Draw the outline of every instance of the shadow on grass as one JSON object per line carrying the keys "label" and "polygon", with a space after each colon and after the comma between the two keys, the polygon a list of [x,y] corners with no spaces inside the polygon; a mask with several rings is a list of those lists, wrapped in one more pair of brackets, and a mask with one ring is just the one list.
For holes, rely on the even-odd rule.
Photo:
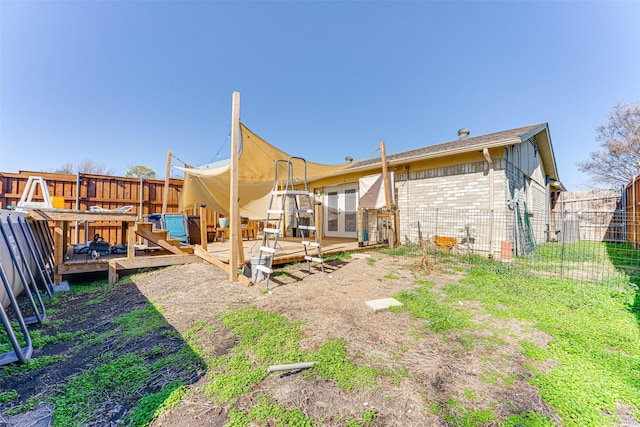
{"label": "shadow on grass", "polygon": [[270,287],[273,288],[305,280],[305,278],[315,274],[323,274],[323,269],[325,274],[329,275],[350,263],[341,259],[329,259],[322,267],[318,264],[314,263],[310,266],[311,270],[307,270],[307,263],[297,263],[294,265],[301,265],[300,269],[296,269],[295,271],[290,271],[287,269],[279,269],[274,271],[270,276]]}
{"label": "shadow on grass", "polygon": [[[0,390],[11,392],[5,399],[0,399],[0,414],[5,418],[28,411],[47,401],[54,404],[53,426],[122,424],[135,426],[146,425],[162,410],[178,403],[186,385],[194,383],[205,374],[205,363],[197,353],[164,318],[159,307],[154,306],[139,291],[128,275],[115,285],[109,285],[103,280],[91,282],[92,276],[76,277],[69,292],[58,294],[55,299],[47,302],[49,316],[46,322],[29,328],[34,345],[33,357],[27,364],[12,364],[4,367],[0,376]],[[6,342],[6,336],[0,336],[0,347]]]}
{"label": "shadow on grass", "polygon": [[631,285],[635,287],[635,296],[633,305],[631,306],[631,310],[640,324],[640,251],[628,243],[620,244],[606,243],[607,254],[612,264],[618,272],[622,273],[628,280]]}

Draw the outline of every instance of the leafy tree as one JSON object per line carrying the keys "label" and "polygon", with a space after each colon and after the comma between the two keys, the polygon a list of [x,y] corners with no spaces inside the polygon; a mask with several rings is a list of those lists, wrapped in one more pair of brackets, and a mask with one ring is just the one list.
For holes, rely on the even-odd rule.
{"label": "leafy tree", "polygon": [[151,169],[145,166],[141,165],[130,166],[129,172],[128,170],[125,175],[127,177],[135,177],[149,179],[153,179],[156,177],[156,173]]}
{"label": "leafy tree", "polygon": [[608,122],[602,124],[596,128],[596,139],[600,144],[601,150],[590,153],[590,159],[577,163],[578,169],[591,175],[594,183],[616,187],[630,183],[635,175],[640,175],[640,105],[632,103],[628,104],[618,103],[610,113]]}

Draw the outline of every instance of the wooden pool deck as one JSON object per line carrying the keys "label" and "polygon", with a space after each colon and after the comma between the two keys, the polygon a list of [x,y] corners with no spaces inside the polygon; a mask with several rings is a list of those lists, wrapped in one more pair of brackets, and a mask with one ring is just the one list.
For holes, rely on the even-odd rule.
{"label": "wooden pool deck", "polygon": [[[175,255],[165,251],[141,252],[136,250],[134,258],[128,258],[124,255],[112,254],[93,259],[85,254],[74,256],[57,265],[56,270],[58,276],[95,272],[109,272],[109,281],[117,281],[117,272],[124,270],[133,270],[143,268],[158,267],[184,264],[203,261],[202,257],[192,254]],[[280,265],[304,260],[305,252],[299,238],[280,238],[278,242],[277,250],[272,265]],[[321,244],[321,250],[323,258],[347,251],[367,250],[380,246],[376,244],[361,248],[355,239],[332,238],[324,238]],[[229,260],[230,241],[228,239],[223,242],[207,242],[207,253],[220,262],[219,266],[228,266]],[[243,245],[245,265],[250,265],[252,256],[258,256],[262,240],[243,240]],[[309,254],[316,255],[316,251]],[[196,248],[201,246],[196,244]]]}
{"label": "wooden pool deck", "polygon": [[[277,246],[277,250],[274,258],[273,265],[295,262],[303,260],[305,255],[304,248],[300,238],[279,238]],[[353,239],[333,238],[324,238],[321,243],[321,250],[323,257],[334,254],[346,251],[354,251],[359,250],[358,241]],[[218,242],[209,242],[207,245],[207,252],[223,262],[228,263],[229,259],[230,243],[228,239],[222,243]],[[261,240],[243,240],[244,257],[246,265],[250,263],[251,257],[259,255],[259,249],[261,245]],[[310,249],[309,253],[317,257],[317,252]]]}

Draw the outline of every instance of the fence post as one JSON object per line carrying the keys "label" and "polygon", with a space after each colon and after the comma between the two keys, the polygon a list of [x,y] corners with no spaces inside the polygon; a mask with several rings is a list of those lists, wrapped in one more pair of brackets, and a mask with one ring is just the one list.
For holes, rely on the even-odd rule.
{"label": "fence post", "polygon": [[560,274],[560,278],[563,279],[564,257],[564,256],[566,241],[565,233],[566,229],[566,216],[567,212],[568,211],[564,210],[563,209],[562,214],[561,223],[562,221],[561,230],[562,245],[561,248],[561,257]]}

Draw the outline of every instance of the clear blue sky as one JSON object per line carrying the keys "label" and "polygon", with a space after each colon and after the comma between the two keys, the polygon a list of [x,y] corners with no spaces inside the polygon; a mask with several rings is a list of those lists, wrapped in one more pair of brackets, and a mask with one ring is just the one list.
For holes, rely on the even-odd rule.
{"label": "clear blue sky", "polygon": [[163,178],[168,150],[195,166],[213,161],[222,145],[221,158],[228,157],[232,91],[241,92],[241,121],[263,138],[286,151],[321,163],[342,163],[347,155],[359,160],[374,150],[383,139],[390,154],[456,139],[458,128],[468,127],[474,136],[548,121],[561,180],[570,191],[588,188],[588,177],[577,171],[576,164],[598,148],[594,131],[618,102],[640,102],[640,2],[376,2],[62,1],[0,1],[0,171],[53,170],[68,162],[76,164],[87,158],[108,165],[120,176],[136,163],[151,167]]}

